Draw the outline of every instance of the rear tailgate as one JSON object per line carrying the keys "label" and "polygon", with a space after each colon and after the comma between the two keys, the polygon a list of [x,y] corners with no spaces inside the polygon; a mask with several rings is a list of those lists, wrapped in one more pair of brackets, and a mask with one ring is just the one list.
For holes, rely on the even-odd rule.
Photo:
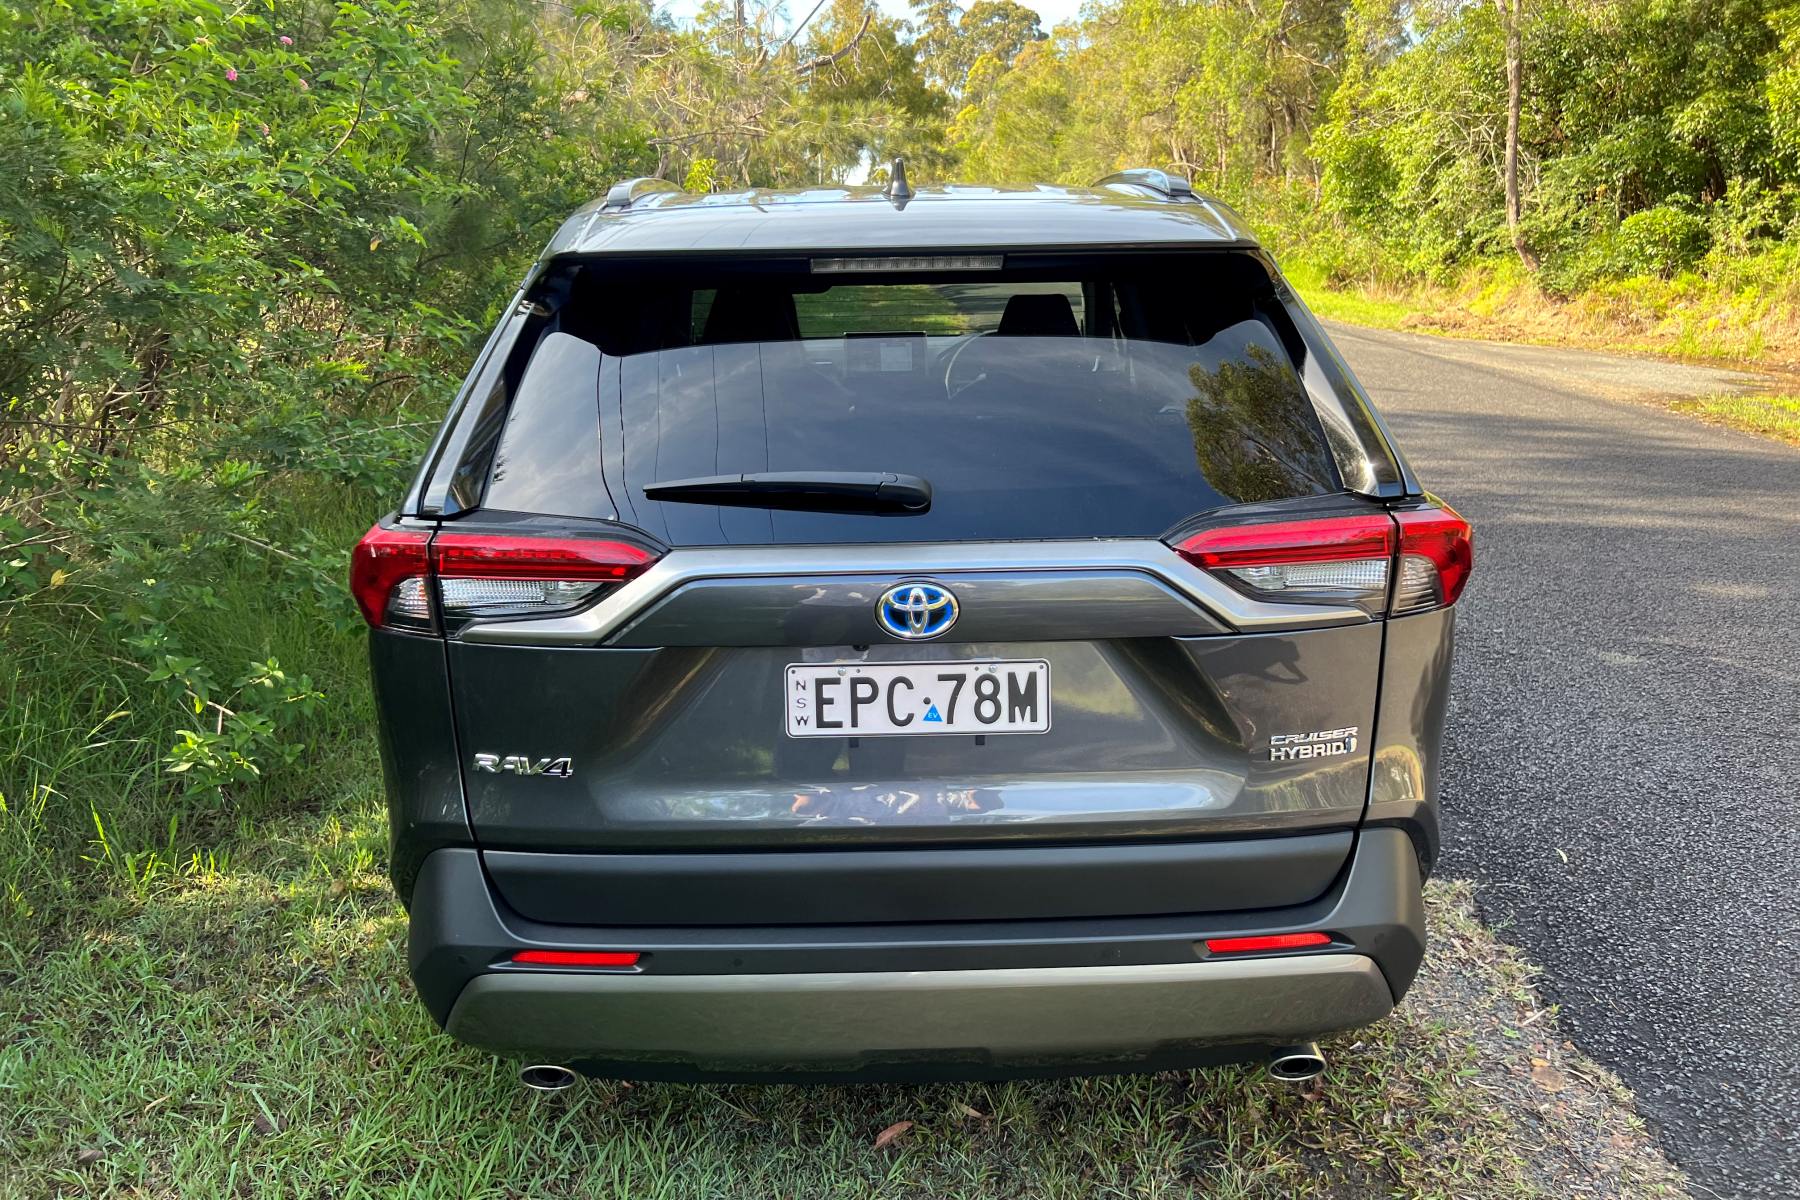
{"label": "rear tailgate", "polygon": [[[859,557],[895,563],[877,574],[839,548],[792,549],[793,574],[763,575],[738,551],[679,550],[587,614],[560,622],[493,622],[466,629],[448,645],[471,816],[501,893],[529,916],[600,912],[621,923],[679,922],[706,913],[748,923],[863,918],[902,894],[913,919],[1190,911],[1297,904],[1324,891],[1342,863],[1365,798],[1382,626],[1350,610],[1317,609],[1317,628],[1239,631],[1260,621],[1310,619],[1236,596],[1157,542],[869,547]],[[957,624],[931,644],[910,645],[881,627],[876,601],[896,580],[928,581],[958,597]],[[813,717],[877,726],[795,735],[795,672],[807,672]],[[934,706],[951,732],[892,733],[895,711],[914,729]],[[1012,732],[960,732],[972,706]],[[851,686],[864,677],[878,697],[857,707]],[[643,887],[649,878],[683,881],[678,889]],[[881,857],[900,847],[937,853]]]}

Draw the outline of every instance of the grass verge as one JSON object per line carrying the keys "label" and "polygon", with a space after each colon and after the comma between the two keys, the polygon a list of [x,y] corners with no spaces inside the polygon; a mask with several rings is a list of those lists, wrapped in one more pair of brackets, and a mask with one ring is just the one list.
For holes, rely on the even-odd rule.
{"label": "grass verge", "polygon": [[1569,297],[1549,294],[1515,262],[1474,265],[1455,281],[1447,284],[1333,280],[1324,268],[1302,258],[1284,259],[1284,273],[1320,316],[1369,326],[1504,341],[1757,366],[1790,371],[1800,367],[1800,297],[1791,281],[1764,280],[1737,286],[1689,273],[1670,279],[1642,277],[1602,282]]}
{"label": "grass verge", "polygon": [[1688,413],[1706,421],[1772,437],[1800,446],[1800,395],[1746,393],[1742,394],[1720,394],[1672,402],[1670,406],[1674,411]]}
{"label": "grass verge", "polygon": [[[340,781],[319,810],[273,816],[235,837],[215,868],[163,875],[131,894],[117,892],[0,951],[0,1081],[10,1128],[0,1143],[0,1190],[10,1197],[89,1196],[746,1196],[1102,1197],[1107,1196],[1565,1196],[1574,1179],[1592,1196],[1679,1196],[1681,1180],[1649,1145],[1617,1082],[1569,1049],[1531,989],[1531,969],[1476,922],[1465,885],[1432,884],[1433,947],[1424,976],[1394,1018],[1328,1046],[1334,1065],[1325,1085],[1309,1092],[1272,1084],[1253,1069],[1010,1084],[784,1087],[589,1084],[552,1097],[523,1092],[510,1065],[452,1043],[429,1024],[403,977],[404,918],[382,875],[383,816],[366,783]],[[901,1120],[915,1123],[885,1149],[874,1148],[877,1133]]]}
{"label": "grass verge", "polygon": [[[1695,279],[1621,281],[1570,299],[1551,298],[1514,272],[1490,269],[1472,271],[1459,286],[1394,288],[1373,283],[1361,290],[1333,284],[1322,269],[1301,259],[1283,268],[1289,279],[1319,317],[1363,326],[1488,340],[1743,364],[1793,375],[1800,371],[1800,311],[1750,291],[1724,297],[1705,290]],[[1800,397],[1792,394],[1724,393],[1670,403],[1669,408],[1720,425],[1800,445]]]}

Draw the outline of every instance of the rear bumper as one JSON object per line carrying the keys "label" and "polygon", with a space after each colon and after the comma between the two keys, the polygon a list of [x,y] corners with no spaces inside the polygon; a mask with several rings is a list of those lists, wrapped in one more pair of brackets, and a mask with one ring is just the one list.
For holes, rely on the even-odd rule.
{"label": "rear bumper", "polygon": [[[1272,1046],[1369,1024],[1385,1015],[1405,992],[1422,958],[1424,931],[1417,858],[1404,832],[1365,830],[1343,878],[1320,900],[1293,908],[1180,917],[763,928],[590,928],[533,924],[508,911],[492,892],[474,851],[442,850],[427,859],[413,897],[411,960],[421,995],[448,1033],[478,1047],[563,1061],[597,1073],[650,1079],[973,1077],[1153,1069],[1254,1057]],[[631,973],[522,969],[505,962],[519,948],[638,949],[644,969]],[[1204,938],[1321,929],[1335,939],[1329,951],[1237,958],[1209,957]]]}
{"label": "rear bumper", "polygon": [[539,973],[483,976],[469,983],[451,1011],[447,1030],[458,1039],[498,1050],[608,1062],[687,1063],[703,1070],[776,1074],[928,1061],[983,1067],[1125,1064],[1207,1047],[1293,1041],[1378,1020],[1394,1006],[1391,991],[1373,960],[1355,953],[1155,965],[939,971],[640,977]]}

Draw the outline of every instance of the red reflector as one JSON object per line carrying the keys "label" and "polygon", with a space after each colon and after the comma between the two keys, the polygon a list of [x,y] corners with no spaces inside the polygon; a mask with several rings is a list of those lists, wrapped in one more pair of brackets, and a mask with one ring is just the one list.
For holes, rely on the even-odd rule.
{"label": "red reflector", "polygon": [[526,950],[515,953],[510,960],[515,963],[534,965],[600,967],[629,967],[637,965],[641,956],[636,952],[592,951]]}
{"label": "red reflector", "polygon": [[1457,512],[1441,502],[1433,500],[1437,507],[1395,512],[1400,528],[1400,554],[1421,556],[1431,561],[1438,571],[1442,605],[1452,605],[1460,595],[1472,568],[1472,535],[1470,526]]}
{"label": "red reflector", "polygon": [[365,534],[353,551],[350,576],[351,591],[367,622],[376,628],[383,624],[390,596],[395,584],[408,577],[425,575],[427,571],[427,547],[430,540],[430,532],[401,529],[384,529],[376,524]]}
{"label": "red reflector", "polygon": [[625,581],[640,573],[657,557],[649,551],[629,543],[596,539],[561,539],[440,533],[432,549],[439,577],[446,578],[535,579]]}
{"label": "red reflector", "polygon": [[1215,954],[1230,954],[1312,947],[1330,944],[1332,940],[1328,934],[1320,932],[1304,932],[1283,934],[1213,939],[1207,939],[1205,944],[1209,952]]}
{"label": "red reflector", "polygon": [[1185,559],[1208,569],[1389,557],[1393,550],[1393,521],[1385,514],[1358,515],[1219,527],[1198,532],[1174,547]]}

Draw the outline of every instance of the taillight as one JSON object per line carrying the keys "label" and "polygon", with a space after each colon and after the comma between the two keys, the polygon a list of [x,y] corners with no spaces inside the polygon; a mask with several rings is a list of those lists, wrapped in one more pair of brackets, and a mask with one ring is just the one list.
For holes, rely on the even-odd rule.
{"label": "taillight", "polygon": [[[365,534],[353,551],[350,580],[351,591],[365,619],[374,627],[396,624],[412,624],[415,618],[429,626],[432,611],[424,588],[429,569],[428,556],[430,532],[404,529],[384,529],[376,524]],[[398,620],[390,622],[389,615],[396,607]]]}
{"label": "taillight", "polygon": [[604,591],[641,573],[656,557],[648,551],[628,543],[608,540],[556,539],[452,533],[441,533],[431,547],[445,619],[543,615],[584,606]]}
{"label": "taillight", "polygon": [[1412,613],[1456,602],[1472,566],[1470,527],[1453,509],[1430,497],[1426,507],[1389,514],[1372,513],[1226,526],[1199,531],[1174,546],[1179,554],[1258,600],[1292,603],[1354,604],[1372,615]]}
{"label": "taillight", "polygon": [[1469,524],[1453,509],[1434,499],[1434,506],[1395,513],[1400,533],[1400,567],[1391,607],[1394,615],[1454,604],[1461,593],[1472,568],[1472,536]]}
{"label": "taillight", "polygon": [[439,533],[434,540],[427,532],[372,528],[353,554],[352,588],[362,612],[372,626],[424,630],[477,618],[551,615],[585,606],[613,587],[636,576],[655,561],[656,555],[640,546],[613,540]]}
{"label": "taillight", "polygon": [[1385,608],[1395,539],[1394,522],[1385,514],[1362,514],[1220,527],[1198,532],[1175,546],[1179,554],[1255,598],[1279,602],[1352,603],[1375,615]]}

